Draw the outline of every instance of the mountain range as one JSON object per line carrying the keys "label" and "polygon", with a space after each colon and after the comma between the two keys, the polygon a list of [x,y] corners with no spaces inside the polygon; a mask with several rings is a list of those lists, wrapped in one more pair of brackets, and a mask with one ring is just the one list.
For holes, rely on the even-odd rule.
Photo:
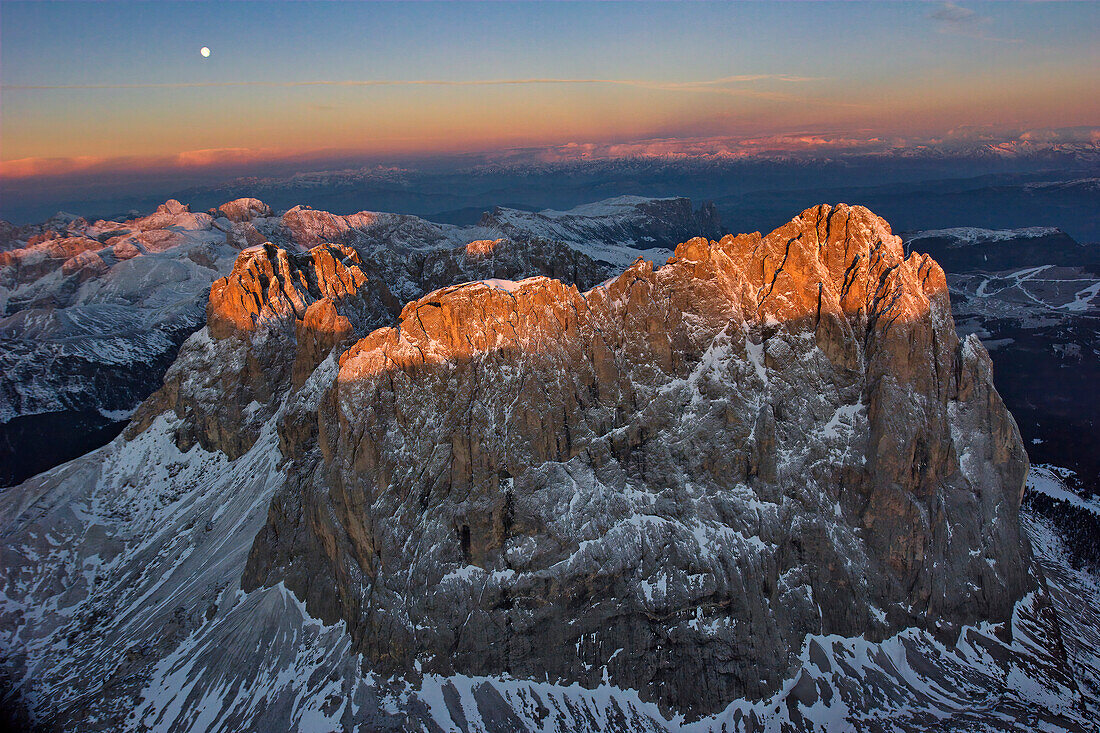
{"label": "mountain range", "polygon": [[1053,228],[927,230],[895,236],[886,222],[860,206],[812,207],[771,233],[727,236],[714,208],[679,199],[616,198],[563,211],[496,208],[466,227],[368,210],[344,217],[300,206],[279,213],[249,197],[197,214],[172,199],[148,216],[108,222],[58,216],[37,226],[3,227],[4,467],[18,484],[0,492],[0,681],[11,720],[49,730],[469,730],[828,730],[842,721],[858,730],[924,730],[943,723],[978,730],[1086,730],[1096,722],[1100,675],[1096,538],[1099,534],[1088,364],[1096,356],[1096,250]]}
{"label": "mountain range", "polygon": [[[136,406],[156,388],[183,340],[204,324],[206,295],[213,281],[229,272],[240,250],[269,240],[299,251],[323,240],[357,245],[379,295],[370,318],[371,325],[390,324],[406,301],[441,286],[481,277],[520,277],[540,273],[588,286],[608,277],[641,254],[664,261],[677,242],[699,233],[717,237],[721,227],[713,209],[693,210],[688,200],[623,197],[569,211],[537,214],[501,209],[486,214],[477,225],[463,227],[434,223],[413,216],[365,212],[345,217],[296,206],[279,216],[257,199],[240,199],[199,214],[172,199],[151,215],[120,221],[94,221],[61,214],[39,225],[0,227],[0,344],[0,485],[22,479],[103,444],[118,432]],[[468,243],[484,239],[492,257],[467,254]]]}
{"label": "mountain range", "polygon": [[[1086,548],[1100,507],[1089,491],[1088,442],[1057,441],[1053,406],[1014,420],[1015,402],[997,391],[1011,359],[1054,375],[1042,388],[1073,403],[1077,383],[1060,378],[1090,357],[1096,341],[1092,250],[1057,230],[941,230],[899,235],[863,206],[812,206],[767,235],[725,235],[714,208],[679,199],[623,197],[564,211],[496,210],[463,227],[373,211],[341,216],[298,206],[278,215],[257,199],[239,199],[202,214],[171,200],[152,215],[114,222],[58,218],[37,227],[5,227],[4,276],[5,347],[9,423],[37,414],[133,414],[111,443],[0,492],[0,683],[16,718],[50,730],[334,730],[828,730],[841,722],[855,729],[1087,730],[1096,723],[1100,678],[1100,594]],[[52,426],[11,452],[9,466],[60,429]],[[1047,443],[1059,462],[1030,467],[1027,452]]]}

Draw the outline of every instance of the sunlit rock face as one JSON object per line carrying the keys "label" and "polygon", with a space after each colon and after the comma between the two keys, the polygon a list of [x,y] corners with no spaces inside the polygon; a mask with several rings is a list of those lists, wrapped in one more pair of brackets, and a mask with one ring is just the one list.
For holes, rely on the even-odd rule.
{"label": "sunlit rock face", "polygon": [[[321,620],[346,622],[359,652],[381,673],[503,674],[593,685],[606,680],[690,717],[716,711],[733,698],[773,693],[795,665],[805,634],[882,637],[912,625],[949,635],[965,621],[1005,621],[1030,582],[1025,569],[1029,552],[1016,518],[1027,464],[1015,425],[992,385],[988,356],[977,340],[956,338],[943,272],[928,256],[905,253],[885,222],[858,206],[811,208],[774,233],[686,241],[663,268],[640,260],[614,279],[585,291],[545,277],[477,282],[438,290],[403,307],[398,325],[364,334],[352,314],[374,298],[350,252],[327,249],[341,267],[324,268],[315,249],[306,263],[271,247],[241,257],[233,274],[268,282],[258,303],[213,288],[210,337],[193,347],[224,385],[178,388],[168,401],[185,425],[205,425],[219,390],[249,384],[260,410],[289,389],[277,427],[286,478],[253,545],[243,580],[245,589],[284,582]],[[330,340],[295,339],[276,379],[250,325],[264,322],[263,333],[316,330]],[[240,421],[200,429],[197,440],[234,455]],[[312,374],[308,398],[294,398],[293,387],[331,342],[339,362]],[[322,271],[342,284],[331,294],[309,279]],[[482,242],[464,256],[484,258]],[[262,375],[274,394],[259,395]],[[181,358],[174,371],[198,365]]]}
{"label": "sunlit rock face", "polygon": [[249,222],[258,217],[270,217],[274,213],[270,206],[255,198],[247,197],[234,200],[222,205],[212,213],[226,218],[235,223]]}
{"label": "sunlit rock face", "polygon": [[497,239],[495,240],[477,240],[469,242],[466,246],[466,253],[468,257],[475,258],[482,258],[492,256],[496,247],[502,240]]}
{"label": "sunlit rock face", "polygon": [[[576,244],[450,229],[446,246],[419,246],[432,224],[385,213],[313,247],[290,240],[282,216],[227,223],[226,241],[258,236],[211,287],[207,326],[187,339],[161,390],[139,409],[130,432],[97,451],[0,493],[0,704],[19,703],[47,730],[214,730],[676,730],[700,715],[698,730],[833,729],[841,719],[857,730],[979,726],[1084,729],[1097,675],[1073,670],[1095,645],[1094,585],[1058,596],[1054,574],[1032,589],[1017,513],[1025,461],[1013,422],[994,390],[984,348],[954,335],[941,271],[926,256],[905,256],[884,222],[859,207],[814,207],[771,235],[688,240],[662,268],[640,261],[613,276]],[[441,285],[405,298],[420,283]]]}
{"label": "sunlit rock face", "polygon": [[191,341],[165,377],[165,385],[142,406],[127,430],[132,437],[145,429],[167,408],[186,420],[177,434],[177,444],[184,449],[199,442],[207,450],[220,450],[237,459],[256,441],[260,428],[278,406],[278,398],[301,383],[335,346],[344,342],[358,330],[367,330],[386,320],[395,303],[383,283],[367,280],[354,249],[340,245],[320,245],[305,253],[289,251],[266,243],[241,252],[230,275],[213,283],[207,307],[207,331]]}
{"label": "sunlit rock face", "polygon": [[[395,321],[402,306],[389,287],[421,293],[437,286],[478,279],[505,279],[542,271],[588,287],[608,276],[610,268],[559,242],[532,239],[522,242],[498,239],[489,253],[466,247],[429,247],[410,258],[363,242],[346,223],[357,219],[313,211],[333,231],[343,231],[357,246],[325,243],[304,251],[267,242],[243,249],[230,274],[212,284],[207,309],[207,329],[187,342],[156,393],[140,407],[126,431],[131,437],[143,431],[166,409],[185,419],[176,434],[178,446],[185,450],[196,443],[236,458],[253,446],[262,425],[276,412],[288,390],[300,388],[316,367],[336,346],[346,346],[378,327]],[[369,215],[378,219],[395,215]]]}
{"label": "sunlit rock face", "polygon": [[[388,290],[394,297],[387,310],[365,329],[394,323],[402,304],[437,288],[469,280],[547,275],[588,288],[618,272],[642,252],[662,262],[671,251],[651,248],[675,234],[707,233],[695,226],[705,211],[712,226],[719,226],[711,206],[695,212],[687,199],[622,197],[563,212],[547,212],[504,223],[514,212],[499,209],[496,220],[485,226],[461,227],[430,222],[414,216],[375,212],[339,215],[299,206],[278,214],[257,198],[240,198],[200,213],[173,199],[150,214],[119,221],[93,221],[62,212],[41,224],[16,226],[0,221],[0,420],[0,486],[20,480],[105,443],[121,429],[136,407],[157,388],[185,338],[203,326],[210,283],[230,273],[238,251],[270,243],[295,254],[324,243],[353,246],[374,289]],[[494,242],[492,251],[476,252],[478,242]]]}

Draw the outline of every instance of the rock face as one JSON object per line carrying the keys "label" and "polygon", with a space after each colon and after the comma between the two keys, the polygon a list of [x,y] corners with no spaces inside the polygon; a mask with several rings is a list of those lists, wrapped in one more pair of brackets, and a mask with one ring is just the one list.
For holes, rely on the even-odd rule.
{"label": "rock face", "polygon": [[215,215],[224,217],[235,223],[249,222],[258,217],[271,217],[274,213],[270,206],[255,198],[240,198],[224,204],[211,213]]}
{"label": "rock face", "polygon": [[376,330],[339,355],[339,369],[316,375],[315,399],[291,402],[278,425],[287,478],[250,553],[244,589],[282,582],[325,622],[345,621],[359,651],[382,673],[499,674],[593,684],[606,680],[692,718],[717,711],[731,698],[770,695],[790,673],[807,633],[882,638],[910,625],[951,634],[964,622],[1010,619],[1013,605],[1031,585],[1017,514],[1028,464],[1014,423],[992,385],[989,358],[976,338],[956,338],[943,270],[926,255],[903,255],[901,241],[867,209],[842,206],[812,208],[773,233],[686,241],[663,268],[639,260],[614,280],[585,292],[548,278],[467,284],[438,290],[403,307],[398,326]]}
{"label": "rock face", "polygon": [[[366,211],[344,216],[298,206],[286,212],[279,220],[268,220],[259,224],[258,236],[287,249],[308,249],[326,241],[351,246],[359,253],[363,268],[376,280],[384,281],[398,302],[390,318],[396,318],[402,304],[438,288],[485,277],[506,279],[542,274],[588,288],[621,271],[612,263],[633,260],[644,251],[633,246],[633,239],[621,239],[624,228],[608,226],[608,217],[598,203],[590,214],[579,213],[583,206],[570,213],[567,223],[548,231],[538,220],[527,221],[525,226],[479,226],[462,228],[432,223],[414,216]],[[633,220],[640,231],[646,229],[639,211],[649,200],[640,198],[635,206],[617,208],[617,220]],[[656,232],[668,224],[656,218],[649,223]],[[600,220],[605,226],[597,227],[592,220]],[[485,242],[493,242],[493,248],[484,248]]]}
{"label": "rock face", "polygon": [[991,383],[988,358],[977,339],[955,337],[942,271],[926,255],[904,255],[885,223],[862,208],[812,208],[772,234],[689,240],[658,270],[643,261],[587,290],[542,276],[518,280],[499,277],[516,242],[486,232],[439,256],[440,272],[482,275],[480,281],[438,289],[401,307],[397,324],[370,331],[373,315],[400,286],[373,276],[370,240],[387,217],[305,252],[276,243],[241,252],[232,272],[211,288],[209,326],[188,338],[161,391],[142,406],[129,433],[104,448],[0,494],[0,703],[20,701],[47,730],[124,730],[678,730],[690,719],[698,731],[827,729],[843,719],[858,731],[952,727],[1084,729],[1096,712],[1076,680],[1062,638],[1086,651],[1095,632],[1095,586],[1060,577],[1066,597],[1052,601],[1016,517],[1026,463],[1015,427]]}
{"label": "rock face", "polygon": [[[129,428],[129,435],[142,431],[165,409],[174,409],[186,428],[177,433],[177,443],[185,449],[198,442],[211,449],[219,449],[235,460],[251,446],[276,405],[274,398],[301,384],[331,349],[352,335],[356,326],[364,330],[385,319],[391,297],[383,284],[369,287],[355,251],[339,245],[321,245],[306,253],[293,253],[269,244],[242,251],[231,274],[212,285],[207,308],[207,336],[189,342],[185,367],[169,370],[163,387],[139,410]],[[197,405],[208,405],[209,395],[217,395],[216,409],[190,409]],[[228,358],[237,369],[223,367]]]}
{"label": "rock face", "polygon": [[[298,206],[279,216],[255,197],[236,199],[206,213],[192,213],[186,205],[171,199],[150,215],[121,222],[92,222],[62,213],[40,225],[0,227],[0,336],[0,485],[10,484],[103,444],[121,430],[134,408],[160,385],[183,340],[203,325],[208,288],[214,280],[229,273],[238,251],[272,242],[292,254],[324,242],[353,246],[381,309],[371,306],[370,327],[393,323],[403,303],[439,287],[482,278],[511,278],[543,274],[588,288],[618,271],[607,261],[595,261],[585,253],[590,250],[613,261],[632,260],[638,253],[632,237],[650,240],[673,227],[689,230],[694,213],[687,199],[652,200],[634,197],[629,204],[617,199],[611,215],[599,203],[568,212],[551,233],[560,239],[545,239],[546,229],[537,221],[508,227],[508,237],[498,228],[445,226],[411,216],[373,212],[341,216]],[[501,242],[491,253],[466,252],[466,243],[487,238]]]}
{"label": "rock face", "polygon": [[1036,491],[1031,494],[1031,507],[1056,523],[1076,561],[1100,567],[1100,517],[1086,509],[1088,500],[1100,494],[1100,458],[1095,437],[1100,429],[1100,390],[1096,389],[1095,365],[1100,354],[1100,244],[1080,244],[1059,229],[1034,227],[1010,230],[961,228],[910,233],[905,246],[931,252],[946,270],[958,333],[980,335],[990,352],[1000,394],[1016,420],[1032,462],[1070,469],[1070,486],[1085,502],[1053,501]]}

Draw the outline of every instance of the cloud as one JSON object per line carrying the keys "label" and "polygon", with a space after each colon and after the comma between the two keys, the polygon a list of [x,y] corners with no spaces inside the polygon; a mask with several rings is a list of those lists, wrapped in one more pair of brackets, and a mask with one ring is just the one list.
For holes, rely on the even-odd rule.
{"label": "cloud", "polygon": [[253,162],[268,159],[274,155],[275,151],[261,149],[237,148],[214,148],[185,151],[177,154],[172,161],[179,167],[188,168],[195,168]]}
{"label": "cloud", "polygon": [[1019,43],[1019,39],[1000,37],[990,34],[988,27],[992,21],[989,17],[981,15],[973,10],[949,1],[943,3],[934,11],[927,16],[935,22],[940,32],[964,36],[981,40],[1010,43]]}
{"label": "cloud", "polygon": [[0,161],[0,178],[15,179],[69,174],[96,170],[109,162],[109,158],[90,156],[79,156],[75,157],[32,157]]}
{"label": "cloud", "polygon": [[973,24],[980,19],[976,12],[970,9],[962,7],[951,2],[944,2],[942,6],[928,16],[934,20],[948,25],[963,26],[968,26]]}
{"label": "cloud", "polygon": [[978,128],[957,128],[935,137],[891,135],[872,130],[803,130],[777,134],[750,136],[733,136],[667,137],[608,143],[576,142],[537,148],[517,148],[486,153],[483,157],[488,164],[565,163],[608,161],[623,159],[685,160],[723,162],[743,160],[839,158],[853,156],[902,156],[929,149],[965,154],[977,150],[994,148],[1007,154],[1024,154],[1062,151],[1069,154],[1081,149],[1088,155],[1095,154],[1087,147],[1100,145],[1100,127],[1053,128],[1023,131],[982,127]]}
{"label": "cloud", "polygon": [[0,179],[10,180],[15,179],[44,178],[71,175],[88,175],[155,170],[178,170],[207,169],[250,164],[294,156],[271,149],[229,148],[211,148],[178,152],[174,155],[105,157],[99,156],[54,157],[30,157],[0,161]]}
{"label": "cloud", "polygon": [[1020,134],[1019,139],[1024,142],[1034,143],[1077,144],[1100,144],[1100,127],[1088,126],[1080,126],[1067,128],[1028,130]]}
{"label": "cloud", "polygon": [[[612,142],[571,142],[558,145],[487,150],[460,154],[461,160],[478,160],[484,165],[547,163],[566,163],[636,159],[721,161],[858,156],[863,155],[895,155],[933,147],[947,152],[994,148],[1005,153],[1090,150],[1089,146],[1100,146],[1100,126],[1019,130],[984,126],[955,128],[934,137],[903,137],[872,130],[797,130],[779,134],[748,136],[663,137]],[[165,156],[25,158],[0,162],[0,180],[54,179],[71,175],[85,180],[112,174],[180,173],[212,172],[216,174],[257,175],[257,168],[271,164],[303,166],[336,165],[345,168],[357,161],[378,160],[366,151],[332,149],[289,151],[266,148],[233,148],[195,149]],[[447,153],[439,153],[439,160],[447,159]]]}
{"label": "cloud", "polygon": [[486,155],[487,159],[519,161],[527,159],[543,163],[612,160],[627,158],[643,159],[732,161],[765,157],[879,151],[892,146],[904,145],[907,141],[900,139],[886,139],[877,135],[857,136],[832,132],[800,131],[791,133],[759,136],[722,136],[656,138],[624,142],[600,143],[573,142],[544,148],[526,148],[500,151]]}

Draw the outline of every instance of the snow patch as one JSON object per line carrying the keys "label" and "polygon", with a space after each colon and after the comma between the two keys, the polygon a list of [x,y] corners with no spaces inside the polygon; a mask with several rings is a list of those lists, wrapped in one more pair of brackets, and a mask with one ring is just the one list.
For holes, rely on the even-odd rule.
{"label": "snow patch", "polygon": [[509,292],[514,292],[520,288],[528,280],[518,281],[494,278],[477,281],[478,283],[486,285],[492,288]]}
{"label": "snow patch", "polygon": [[923,239],[940,238],[956,240],[950,246],[957,246],[1006,241],[1024,238],[1038,238],[1057,234],[1061,231],[1055,227],[1030,227],[1014,229],[1001,229],[995,230],[972,227],[957,227],[943,229],[920,231],[910,239],[909,244]]}
{"label": "snow patch", "polygon": [[1100,498],[1085,498],[1070,490],[1064,480],[1064,475],[1072,475],[1072,471],[1047,464],[1039,464],[1031,466],[1026,482],[1027,489],[1070,504],[1078,508],[1086,510],[1100,516]]}

